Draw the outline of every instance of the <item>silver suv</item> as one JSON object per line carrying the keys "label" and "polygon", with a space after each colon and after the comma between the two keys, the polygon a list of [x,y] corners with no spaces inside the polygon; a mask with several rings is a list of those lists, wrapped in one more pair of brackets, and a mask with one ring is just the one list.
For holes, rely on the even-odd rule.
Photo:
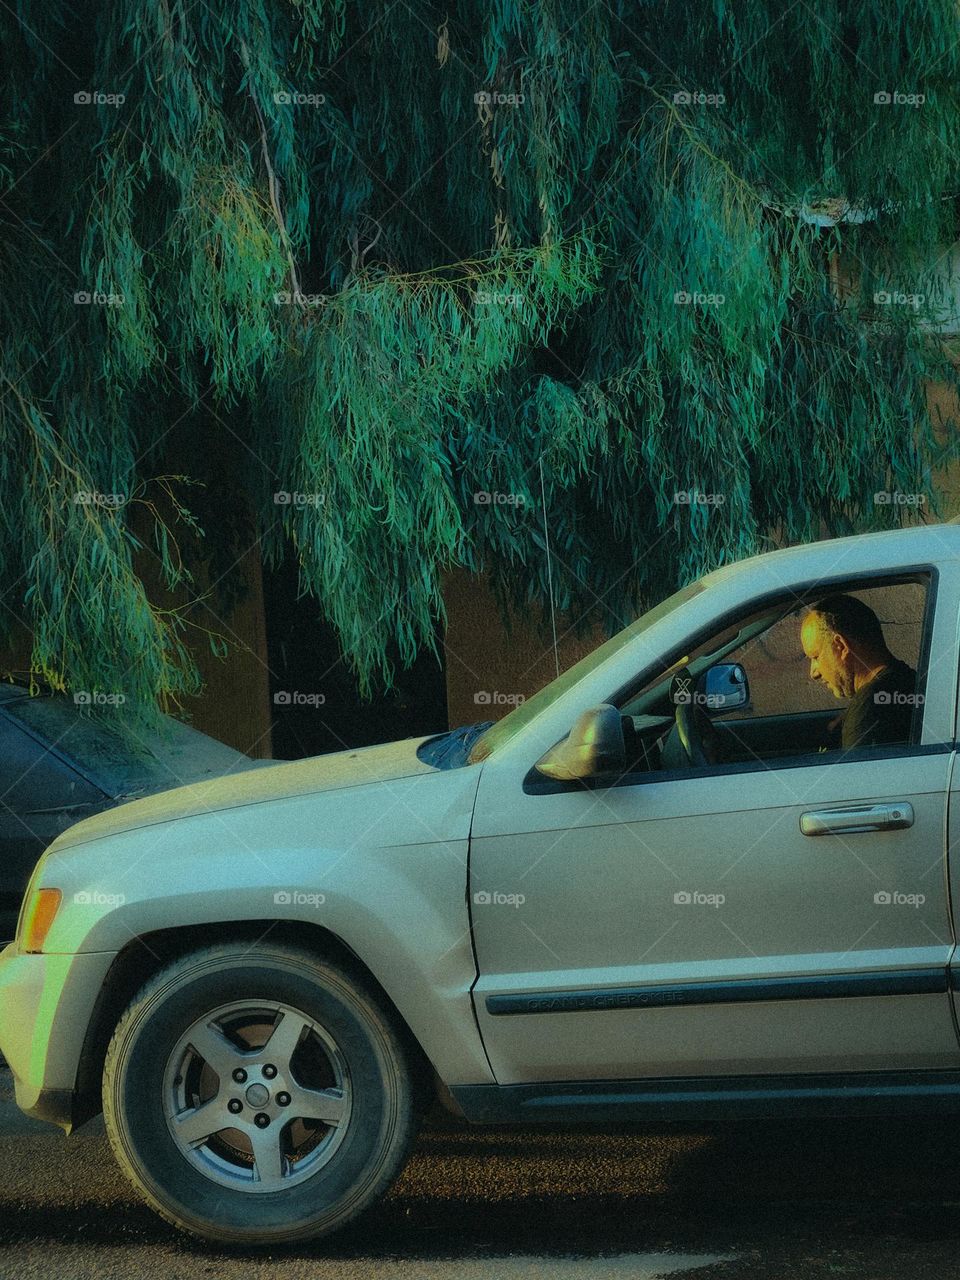
{"label": "silver suv", "polygon": [[954,770],[960,604],[960,526],[935,525],[784,550],[720,569],[665,601],[494,725],[291,763],[173,789],[88,818],[56,838],[35,869],[14,942],[0,957],[0,1046],[14,1073],[20,1107],[69,1131],[102,1109],[116,1156],[144,1199],[175,1225],[212,1241],[253,1244],[295,1240],[333,1231],[380,1197],[400,1171],[424,1111],[435,1099],[471,1122],[602,1121],[907,1108],[960,1109],[960,1049],[954,1012],[954,902],[960,900]]}

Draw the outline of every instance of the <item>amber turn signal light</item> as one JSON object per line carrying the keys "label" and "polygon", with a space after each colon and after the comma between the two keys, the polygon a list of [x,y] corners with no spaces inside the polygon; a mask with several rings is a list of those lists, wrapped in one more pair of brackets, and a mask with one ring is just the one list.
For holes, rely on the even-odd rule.
{"label": "amber turn signal light", "polygon": [[62,892],[57,888],[43,888],[34,892],[25,914],[21,943],[23,951],[30,953],[41,952],[47,935],[52,925],[62,900]]}

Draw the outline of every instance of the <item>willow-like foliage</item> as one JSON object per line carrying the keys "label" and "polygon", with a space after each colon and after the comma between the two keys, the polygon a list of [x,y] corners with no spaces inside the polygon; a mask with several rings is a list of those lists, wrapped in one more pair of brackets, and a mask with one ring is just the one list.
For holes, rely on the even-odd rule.
{"label": "willow-like foliage", "polygon": [[[228,580],[244,509],[268,559],[295,547],[304,587],[334,626],[365,690],[436,639],[448,567],[487,568],[503,604],[544,604],[547,581],[541,502],[546,499],[558,606],[580,621],[618,627],[639,607],[716,564],[772,543],[898,523],[917,505],[874,502],[876,492],[921,495],[934,512],[931,473],[958,453],[956,436],[929,419],[926,384],[958,377],[934,323],[944,302],[942,252],[957,236],[960,22],[954,0],[825,0],[813,7],[762,0],[693,0],[687,4],[522,0],[437,5],[390,0],[122,0],[112,7],[66,0],[19,0],[0,10],[0,60],[7,89],[0,129],[3,372],[0,384],[0,555],[5,611],[32,629],[34,670],[64,688],[122,688],[143,709],[195,692],[189,613],[149,601],[142,573],[151,556],[166,587],[186,589],[204,559]],[[197,462],[190,475],[170,474],[187,438]]]}

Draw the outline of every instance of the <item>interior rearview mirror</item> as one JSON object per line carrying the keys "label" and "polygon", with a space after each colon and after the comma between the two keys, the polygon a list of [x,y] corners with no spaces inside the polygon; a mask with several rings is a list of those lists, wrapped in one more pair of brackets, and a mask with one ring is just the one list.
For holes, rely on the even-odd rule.
{"label": "interior rearview mirror", "polygon": [[561,781],[583,780],[612,772],[623,772],[626,767],[626,751],[621,715],[617,708],[609,704],[601,704],[582,713],[575,721],[567,737],[548,750],[536,765],[537,771],[544,776]]}

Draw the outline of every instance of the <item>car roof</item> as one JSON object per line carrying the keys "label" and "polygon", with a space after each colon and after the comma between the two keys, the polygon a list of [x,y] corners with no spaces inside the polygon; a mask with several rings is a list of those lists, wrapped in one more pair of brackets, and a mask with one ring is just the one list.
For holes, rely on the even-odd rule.
{"label": "car roof", "polygon": [[950,559],[960,556],[960,518],[951,521],[854,535],[799,544],[766,552],[721,566],[701,578],[704,587],[724,582],[763,565],[774,573],[780,568],[791,574],[804,561],[809,561],[811,571],[816,577],[842,573],[855,577],[860,573],[871,573],[884,568],[895,568]]}

